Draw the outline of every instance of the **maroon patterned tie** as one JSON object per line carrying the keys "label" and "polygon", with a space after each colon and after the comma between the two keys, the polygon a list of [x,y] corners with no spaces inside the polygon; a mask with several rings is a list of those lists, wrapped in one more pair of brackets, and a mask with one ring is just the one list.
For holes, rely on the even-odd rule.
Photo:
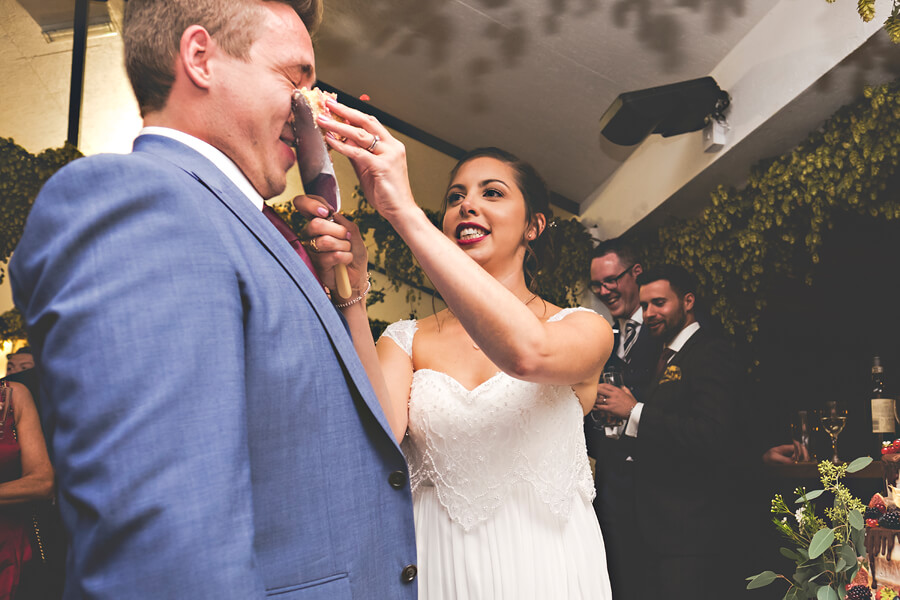
{"label": "maroon patterned tie", "polygon": [[654,378],[657,379],[662,376],[670,359],[676,352],[672,349],[667,347],[663,349],[658,362],[655,373]]}
{"label": "maroon patterned tie", "polygon": [[321,282],[305,249],[301,244],[299,239],[283,220],[279,216],[268,204],[263,203],[263,208],[262,212],[288,242],[317,279]]}

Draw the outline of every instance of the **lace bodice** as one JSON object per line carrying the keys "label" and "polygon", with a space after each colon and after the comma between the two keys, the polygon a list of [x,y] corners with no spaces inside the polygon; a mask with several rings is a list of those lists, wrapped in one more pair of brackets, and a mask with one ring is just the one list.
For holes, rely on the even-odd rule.
{"label": "lace bodice", "polygon": [[[505,500],[515,486],[528,485],[554,514],[565,517],[576,494],[592,500],[594,491],[584,439],[582,408],[571,386],[529,383],[500,372],[470,391],[448,374],[428,369],[420,369],[414,372],[410,393],[408,435],[402,446],[410,466],[412,494],[422,486],[434,486],[440,502],[452,519],[468,530],[487,519]],[[383,334],[411,355],[416,321],[400,321],[388,327]],[[563,309],[549,320],[559,320],[577,310],[589,309]]]}

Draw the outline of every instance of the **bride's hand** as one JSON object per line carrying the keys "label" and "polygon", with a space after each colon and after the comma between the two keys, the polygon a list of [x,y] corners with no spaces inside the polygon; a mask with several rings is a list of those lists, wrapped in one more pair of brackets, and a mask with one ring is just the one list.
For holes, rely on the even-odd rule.
{"label": "bride's hand", "polygon": [[[323,284],[332,290],[336,289],[334,267],[338,264],[347,265],[349,280],[356,295],[361,294],[367,286],[367,273],[368,261],[367,250],[357,226],[339,213],[333,213],[323,200],[315,196],[296,196],[293,201],[296,210],[311,220],[301,229],[300,238]],[[335,220],[329,220],[329,216]]]}
{"label": "bride's hand", "polygon": [[328,100],[328,106],[333,113],[347,120],[346,124],[321,115],[317,124],[327,132],[332,132],[336,136],[325,136],[331,148],[347,157],[354,168],[366,199],[388,222],[403,215],[405,211],[418,208],[411,192],[407,168],[405,146],[391,135],[389,131],[374,117],[340,104],[333,100]]}

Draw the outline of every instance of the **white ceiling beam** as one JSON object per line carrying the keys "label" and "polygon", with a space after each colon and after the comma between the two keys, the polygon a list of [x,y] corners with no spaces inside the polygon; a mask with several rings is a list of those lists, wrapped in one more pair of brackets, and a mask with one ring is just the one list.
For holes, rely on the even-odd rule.
{"label": "white ceiling beam", "polygon": [[793,100],[877,32],[890,10],[890,0],[876,0],[876,17],[871,23],[863,23],[856,13],[856,1],[841,0],[831,5],[823,0],[781,0],[726,56],[710,73],[722,89],[730,93],[732,99],[727,118],[730,129],[726,146],[716,154],[703,152],[702,131],[666,138],[654,134],[642,142],[623,164],[581,206],[582,221],[596,228],[596,233],[604,239],[620,235],[644,218]]}

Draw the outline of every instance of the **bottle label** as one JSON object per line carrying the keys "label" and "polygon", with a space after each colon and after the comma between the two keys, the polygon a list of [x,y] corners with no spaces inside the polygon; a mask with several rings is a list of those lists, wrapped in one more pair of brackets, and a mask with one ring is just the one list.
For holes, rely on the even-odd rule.
{"label": "bottle label", "polygon": [[872,418],[872,429],[873,433],[895,433],[894,400],[886,398],[871,398]]}

